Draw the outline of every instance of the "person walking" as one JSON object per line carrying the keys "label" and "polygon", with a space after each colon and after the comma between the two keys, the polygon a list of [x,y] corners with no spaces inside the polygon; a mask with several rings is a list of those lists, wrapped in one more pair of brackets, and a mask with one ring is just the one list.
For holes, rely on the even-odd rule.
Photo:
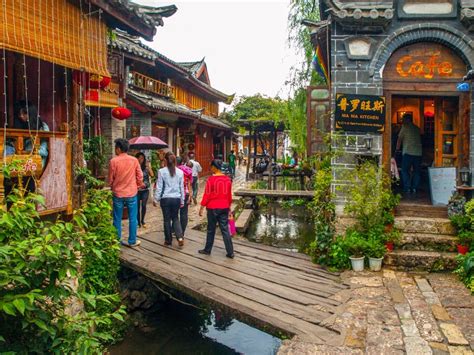
{"label": "person walking", "polygon": [[178,168],[183,172],[184,178],[184,189],[185,193],[184,206],[180,208],[180,216],[179,216],[181,228],[184,235],[188,222],[188,215],[189,205],[191,204],[192,194],[192,179],[193,181],[192,172],[192,167],[188,167],[184,159],[180,157],[177,157],[177,162]]}
{"label": "person walking", "polygon": [[198,185],[199,179],[199,174],[202,170],[202,168],[199,162],[195,160],[195,155],[192,151],[189,154],[189,161],[193,164],[192,167],[192,174],[193,178],[192,185],[192,189],[193,193],[192,193],[194,204],[197,204]]}
{"label": "person walking", "polygon": [[235,174],[236,161],[236,157],[233,150],[231,150],[229,156],[228,155],[229,168],[229,172],[232,176],[232,178]]}
{"label": "person walking", "polygon": [[185,194],[184,191],[184,173],[176,167],[176,157],[172,152],[168,152],[165,156],[166,167],[159,169],[157,176],[156,189],[154,199],[154,205],[159,202],[162,210],[163,218],[165,241],[166,246],[172,246],[172,230],[173,230],[181,248],[184,244],[183,234],[179,219],[179,211],[184,205]]}
{"label": "person walking", "polygon": [[211,170],[213,174],[207,181],[198,216],[202,216],[204,209],[207,209],[207,230],[206,243],[204,249],[197,251],[201,254],[210,255],[214,242],[216,230],[216,226],[218,223],[222,234],[226,250],[226,256],[231,259],[234,258],[234,253],[232,239],[230,235],[228,219],[232,200],[232,183],[229,177],[222,172],[222,160],[214,159],[211,164]]}
{"label": "person walking", "polygon": [[137,196],[137,213],[138,227],[148,228],[145,222],[145,218],[147,207],[147,203],[149,198],[150,184],[150,177],[155,177],[150,163],[142,152],[140,152],[135,155],[140,165],[143,175],[144,188],[139,188]]}
{"label": "person walking", "polygon": [[[397,142],[396,149],[398,152],[403,145],[402,158],[402,181],[404,194],[412,193],[416,195],[420,180],[420,175],[422,156],[422,146],[420,130],[413,122],[413,116],[409,113],[405,113],[403,117],[403,125],[400,131]],[[410,179],[410,172],[413,167],[413,175]]]}
{"label": "person walking", "polygon": [[237,158],[238,160],[238,166],[240,167],[244,158],[244,153],[242,149],[238,152]]}
{"label": "person walking", "polygon": [[[128,155],[129,145],[128,141],[122,138],[115,139],[115,152],[116,156],[110,162],[109,166],[108,179],[113,195],[113,223],[117,231],[118,238],[121,243],[126,246],[135,247],[139,246],[141,242],[136,239],[137,233],[137,197],[138,189],[144,187],[142,170],[138,161],[135,157]],[[128,243],[121,241],[122,225],[121,227],[124,206],[128,208],[129,226],[129,232]]]}

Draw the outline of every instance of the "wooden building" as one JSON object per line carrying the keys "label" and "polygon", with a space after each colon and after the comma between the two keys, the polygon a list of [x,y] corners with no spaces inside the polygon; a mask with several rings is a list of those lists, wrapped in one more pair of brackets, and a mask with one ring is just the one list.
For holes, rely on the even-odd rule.
{"label": "wooden building", "polygon": [[223,94],[210,85],[209,77],[204,59],[196,62],[177,63],[142,43],[138,37],[132,37],[121,31],[116,31],[114,39],[110,41],[111,55],[123,57],[126,78],[126,102],[128,107],[132,108],[132,117],[126,121],[125,130],[125,137],[130,138],[142,135],[153,135],[168,143],[170,149],[179,155],[194,152],[197,159],[203,167],[203,174],[210,174],[210,163],[212,158],[220,154],[224,156],[229,152],[232,140],[232,133],[230,125],[219,119],[219,102],[231,103],[233,96]]}
{"label": "wooden building", "polygon": [[[0,173],[0,204],[4,205],[5,189],[10,190],[20,169],[23,176],[36,178],[36,182],[28,187],[41,192],[45,198],[45,207],[38,207],[42,214],[59,213],[69,213],[81,203],[82,185],[75,175],[76,168],[83,166],[83,137],[86,105],[95,106],[94,102],[100,102],[100,92],[102,92],[102,101],[115,104],[119,94],[118,81],[103,90],[93,89],[93,83],[97,84],[104,78],[109,78],[107,39],[111,28],[117,28],[151,40],[158,26],[163,25],[162,17],[166,15],[160,8],[143,7],[127,0],[114,1],[110,0],[84,0],[45,2],[14,0],[5,0],[1,6],[0,43],[2,62],[0,66],[0,152],[3,166],[15,162],[16,166],[12,179],[7,179]],[[27,111],[21,116],[26,118],[24,122],[20,120],[21,108]]]}
{"label": "wooden building", "polygon": [[[337,192],[337,186],[344,183],[338,172],[354,168],[360,156],[367,153],[367,136],[373,143],[369,153],[388,169],[395,154],[395,144],[403,115],[411,112],[415,124],[420,128],[423,148],[421,181],[420,190],[425,193],[423,203],[430,203],[428,169],[454,167],[458,171],[465,167],[474,172],[474,152],[470,147],[473,136],[474,113],[471,106],[473,89],[463,79],[469,69],[473,68],[474,60],[474,2],[464,0],[402,0],[398,1],[388,0],[373,2],[338,0],[320,0],[321,22],[307,22],[312,34],[312,39],[318,55],[315,59],[317,70],[326,67],[329,75],[327,85],[308,88],[308,150],[312,155],[324,148],[323,135],[333,131],[332,144],[346,153],[334,159],[334,191]],[[336,121],[335,111],[340,108],[338,100],[343,95],[354,95],[352,105],[362,105],[365,96],[370,100],[377,96],[386,113],[376,131],[359,126],[355,128],[341,127]]]}

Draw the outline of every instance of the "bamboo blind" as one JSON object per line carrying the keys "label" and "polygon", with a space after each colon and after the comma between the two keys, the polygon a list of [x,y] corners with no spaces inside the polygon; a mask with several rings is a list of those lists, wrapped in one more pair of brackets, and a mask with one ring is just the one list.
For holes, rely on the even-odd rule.
{"label": "bamboo blind", "polygon": [[66,0],[0,0],[1,7],[0,30],[0,47],[52,62],[73,69],[83,70],[92,73],[108,76],[107,63],[106,25],[98,19],[98,13],[87,14],[86,8],[82,10]]}

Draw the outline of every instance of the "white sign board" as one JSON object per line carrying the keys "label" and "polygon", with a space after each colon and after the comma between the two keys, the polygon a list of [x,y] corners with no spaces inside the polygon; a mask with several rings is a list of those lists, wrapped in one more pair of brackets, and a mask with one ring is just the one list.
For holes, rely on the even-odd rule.
{"label": "white sign board", "polygon": [[429,174],[430,190],[431,196],[431,200],[433,205],[447,205],[451,196],[456,189],[456,167],[448,167],[446,168],[428,168]]}

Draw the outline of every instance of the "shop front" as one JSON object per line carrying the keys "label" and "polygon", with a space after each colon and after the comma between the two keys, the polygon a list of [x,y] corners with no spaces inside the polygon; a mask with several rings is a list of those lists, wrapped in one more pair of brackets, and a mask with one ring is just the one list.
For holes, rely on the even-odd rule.
{"label": "shop front", "polygon": [[[387,109],[386,123],[383,138],[383,162],[386,166],[390,166],[391,158],[395,158],[399,171],[402,166],[402,155],[396,151],[398,137],[403,124],[404,117],[412,117],[414,125],[419,128],[422,147],[421,152],[421,162],[420,181],[416,198],[419,203],[430,203],[432,194],[429,173],[429,168],[454,168],[458,171],[469,166],[470,140],[470,93],[463,90],[468,90],[468,84],[463,82],[463,78],[467,71],[469,65],[451,49],[444,45],[430,42],[419,42],[402,47],[394,52],[385,66],[383,72],[383,93],[386,99]],[[403,190],[403,180],[397,189]]]}

